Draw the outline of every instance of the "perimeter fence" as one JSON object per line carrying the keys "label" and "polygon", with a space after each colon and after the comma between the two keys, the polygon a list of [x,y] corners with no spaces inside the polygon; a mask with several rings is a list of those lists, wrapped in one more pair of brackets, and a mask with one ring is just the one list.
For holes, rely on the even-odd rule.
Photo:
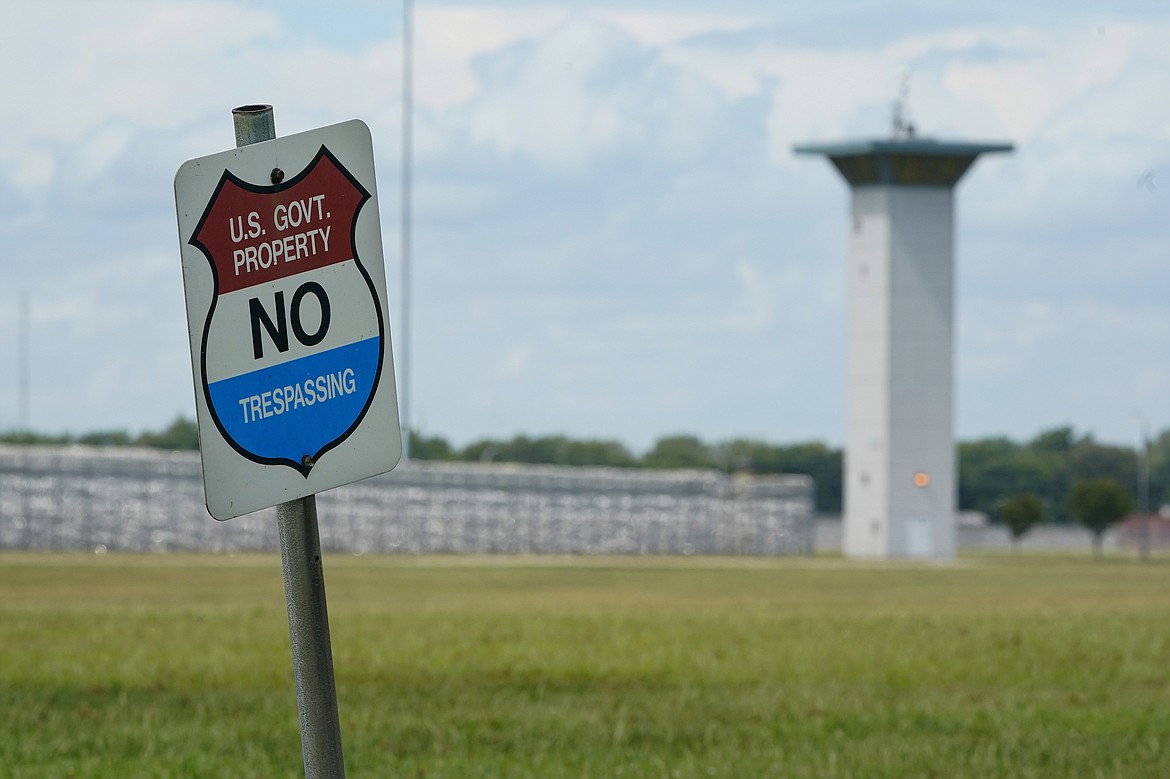
{"label": "perimeter fence", "polygon": [[[775,555],[811,554],[814,546],[813,483],[809,476],[730,476],[710,471],[671,471],[505,464],[414,462],[401,463],[393,472],[317,495],[322,545],[326,550],[356,553],[644,554]],[[211,518],[204,505],[199,454],[124,448],[0,446],[0,549],[95,551],[267,551],[279,549],[274,508],[220,523]]]}

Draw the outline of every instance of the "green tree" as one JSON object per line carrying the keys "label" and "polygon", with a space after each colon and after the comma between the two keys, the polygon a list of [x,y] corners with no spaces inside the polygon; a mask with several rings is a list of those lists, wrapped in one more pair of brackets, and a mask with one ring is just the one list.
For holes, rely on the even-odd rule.
{"label": "green tree", "polygon": [[632,467],[636,465],[637,461],[627,447],[617,441],[599,440],[567,441],[561,457],[558,463],[566,465],[580,465],[614,467]]}
{"label": "green tree", "polygon": [[198,428],[194,420],[180,416],[175,418],[167,428],[160,432],[145,432],[134,441],[139,445],[155,448],[177,450],[197,450],[199,446]]}
{"label": "green tree", "polygon": [[1068,463],[1070,480],[1074,481],[1089,478],[1110,478],[1122,485],[1136,485],[1138,470],[1138,456],[1135,449],[1101,444],[1087,436],[1078,442],[1069,453]]}
{"label": "green tree", "polygon": [[1066,499],[1065,504],[1068,511],[1078,522],[1090,530],[1093,536],[1094,555],[1100,559],[1102,553],[1102,539],[1105,532],[1116,522],[1133,510],[1134,503],[1130,492],[1113,478],[1104,477],[1077,480],[1073,483]]}
{"label": "green tree", "polygon": [[535,438],[519,435],[508,441],[482,439],[469,445],[459,453],[459,459],[470,461],[483,461],[592,466],[629,467],[638,463],[626,447],[617,441],[597,440],[572,440],[562,436],[550,436]]}
{"label": "green tree", "polygon": [[430,461],[455,459],[455,454],[446,440],[440,437],[425,437],[411,430],[409,434],[410,448],[410,457],[417,460]]}
{"label": "green tree", "polygon": [[840,513],[842,506],[842,477],[843,459],[841,450],[832,448],[820,442],[809,442],[779,446],[748,439],[738,439],[716,447],[714,456],[720,468],[726,471],[747,470],[756,474],[806,474],[814,480],[816,495],[816,511],[824,513]]}
{"label": "green tree", "polygon": [[1021,493],[1004,499],[997,505],[997,512],[1001,520],[1011,533],[1013,547],[1017,548],[1022,537],[1028,533],[1032,527],[1043,521],[1046,509],[1044,501],[1034,493]]}
{"label": "green tree", "polygon": [[60,445],[70,443],[71,439],[69,435],[59,435],[45,434],[22,430],[13,430],[0,433],[0,442],[15,445]]}
{"label": "green tree", "polygon": [[711,450],[696,437],[687,435],[675,435],[659,439],[654,446],[640,461],[643,466],[653,468],[677,468],[710,469],[718,468],[718,464],[712,454]]}
{"label": "green tree", "polygon": [[480,439],[469,444],[458,452],[459,459],[466,461],[478,461],[489,462],[493,460],[499,447],[499,442],[489,439]]}
{"label": "green tree", "polygon": [[94,431],[77,437],[76,442],[80,444],[92,446],[128,446],[134,441],[127,431],[123,430],[109,430],[107,431]]}
{"label": "green tree", "polygon": [[1027,445],[1035,451],[1058,455],[1065,456],[1073,449],[1077,442],[1074,429],[1070,425],[1041,432]]}
{"label": "green tree", "polygon": [[1070,468],[1071,453],[1079,441],[1071,425],[1042,432],[1026,445],[1026,449],[1038,467],[1037,480],[1025,489],[1036,493],[1046,502],[1048,520],[1059,523],[1069,523],[1073,521],[1065,509],[1063,502],[1071,483]]}
{"label": "green tree", "polygon": [[980,511],[992,517],[996,517],[998,504],[1009,496],[1026,492],[1034,492],[1042,495],[1047,494],[1053,475],[1053,468],[1041,455],[1006,438],[998,437],[963,443],[958,446],[959,460],[959,485],[958,489],[959,507],[963,510]]}
{"label": "green tree", "polygon": [[504,441],[484,439],[469,445],[462,454],[463,459],[475,461],[485,461],[539,464],[555,464],[566,442],[565,438],[561,436],[538,438],[530,438],[525,435],[519,435],[510,440]]}

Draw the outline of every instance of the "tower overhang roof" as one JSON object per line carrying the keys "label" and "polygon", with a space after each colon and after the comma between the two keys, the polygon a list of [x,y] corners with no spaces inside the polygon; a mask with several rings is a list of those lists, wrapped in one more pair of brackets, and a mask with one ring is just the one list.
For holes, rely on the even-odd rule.
{"label": "tower overhang roof", "polygon": [[794,146],[794,152],[798,154],[826,156],[851,186],[880,185],[913,186],[954,186],[981,154],[1011,152],[1015,147],[1009,143],[950,142],[927,139],[908,138],[902,139],[866,140],[801,144]]}

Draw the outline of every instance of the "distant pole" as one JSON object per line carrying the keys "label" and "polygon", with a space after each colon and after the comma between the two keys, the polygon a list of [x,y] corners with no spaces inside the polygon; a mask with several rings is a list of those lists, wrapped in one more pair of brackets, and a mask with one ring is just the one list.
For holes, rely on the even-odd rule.
{"label": "distant pole", "polygon": [[[315,495],[310,495],[300,499],[279,504],[277,515],[293,665],[306,779],[343,779],[345,775],[340,730]],[[237,148],[276,138],[272,105],[247,105],[232,110]]]}
{"label": "distant pole", "polygon": [[30,432],[29,408],[30,384],[30,315],[29,295],[26,291],[22,293],[20,312],[20,331],[19,364],[18,370],[19,378],[19,432]]}
{"label": "distant pole", "polygon": [[1148,560],[1151,552],[1151,526],[1152,518],[1150,514],[1150,486],[1149,459],[1150,451],[1148,430],[1146,422],[1143,418],[1140,423],[1141,437],[1141,448],[1139,452],[1139,492],[1140,510],[1142,514],[1142,530],[1140,554],[1142,561]]}
{"label": "distant pole", "polygon": [[413,428],[411,417],[411,300],[412,158],[413,86],[413,0],[403,0],[402,118],[402,128],[401,225],[400,229],[401,249],[401,292],[402,320],[401,324],[402,340],[401,344],[402,386],[401,390],[402,408],[402,460],[410,460],[410,436]]}

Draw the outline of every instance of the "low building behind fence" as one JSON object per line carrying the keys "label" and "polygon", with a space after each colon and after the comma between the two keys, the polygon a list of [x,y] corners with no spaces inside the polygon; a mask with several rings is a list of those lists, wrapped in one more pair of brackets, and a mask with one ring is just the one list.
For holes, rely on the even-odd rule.
{"label": "low building behind fence", "polygon": [[[482,464],[414,461],[401,464],[392,472],[318,495],[322,547],[328,550],[361,553],[714,554],[785,555],[813,553],[813,483],[808,476],[730,476],[708,471],[670,471],[506,464]],[[95,551],[270,551],[278,548],[274,508],[220,523],[206,512],[198,453],[121,448],[0,446],[0,549]]]}

